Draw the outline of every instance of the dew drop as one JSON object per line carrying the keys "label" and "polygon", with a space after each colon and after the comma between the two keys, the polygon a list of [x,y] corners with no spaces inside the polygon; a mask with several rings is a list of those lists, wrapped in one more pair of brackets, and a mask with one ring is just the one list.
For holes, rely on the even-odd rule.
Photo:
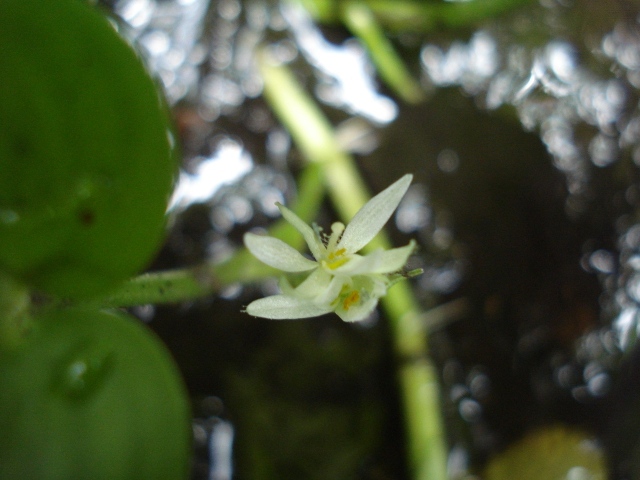
{"label": "dew drop", "polygon": [[7,209],[0,209],[0,223],[8,225],[14,224],[18,222],[20,218],[19,214],[13,210]]}
{"label": "dew drop", "polygon": [[85,397],[99,390],[111,372],[115,359],[113,350],[96,342],[82,345],[65,358],[55,378],[55,389],[70,398],[76,399]]}

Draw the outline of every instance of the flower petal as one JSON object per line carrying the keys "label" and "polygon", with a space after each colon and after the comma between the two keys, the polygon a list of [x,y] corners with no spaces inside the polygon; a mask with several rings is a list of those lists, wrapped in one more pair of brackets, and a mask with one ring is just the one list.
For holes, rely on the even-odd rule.
{"label": "flower petal", "polygon": [[351,282],[350,277],[342,276],[335,276],[331,281],[325,290],[321,292],[314,300],[315,303],[319,305],[333,305],[333,309],[337,308],[334,302],[340,294],[345,284],[350,284]]}
{"label": "flower petal", "polygon": [[250,303],[246,309],[247,313],[254,316],[271,319],[288,319],[307,318],[319,316],[333,311],[330,307],[320,307],[308,300],[303,299],[286,295],[275,295],[256,300]]}
{"label": "flower petal", "polygon": [[300,272],[310,270],[317,267],[317,263],[306,258],[292,247],[280,240],[273,237],[256,235],[251,233],[244,234],[244,242],[249,251],[257,258],[264,263],[272,267],[288,272]]}
{"label": "flower petal", "polygon": [[318,260],[322,257],[325,249],[324,246],[312,228],[301,219],[292,211],[280,203],[276,203],[286,221],[296,228],[302,235],[306,242],[313,256]]}
{"label": "flower petal", "polygon": [[352,220],[347,226],[338,245],[339,248],[345,248],[347,253],[354,253],[358,251],[371,241],[387,222],[399,204],[402,198],[406,192],[413,178],[412,174],[407,174],[368,201],[356,214]]}
{"label": "flower petal", "polygon": [[356,255],[352,255],[350,260],[346,264],[342,265],[334,270],[334,274],[355,275],[380,274],[385,274],[395,272],[402,269],[405,265],[409,257],[415,249],[416,243],[412,239],[409,244],[403,247],[387,250],[379,249],[365,256]]}
{"label": "flower petal", "polygon": [[309,299],[317,297],[318,294],[328,288],[332,277],[322,269],[319,268],[314,271],[289,294],[292,296]]}
{"label": "flower petal", "polygon": [[352,306],[346,310],[342,308],[336,309],[335,313],[345,322],[355,322],[367,319],[375,309],[378,303],[378,298],[369,298],[369,299],[357,305]]}

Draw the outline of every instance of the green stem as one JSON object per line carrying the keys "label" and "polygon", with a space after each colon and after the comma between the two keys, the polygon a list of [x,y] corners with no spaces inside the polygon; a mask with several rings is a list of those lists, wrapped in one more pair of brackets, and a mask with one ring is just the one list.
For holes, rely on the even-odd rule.
{"label": "green stem", "polygon": [[447,476],[446,464],[447,452],[440,409],[440,390],[436,368],[428,354],[427,335],[419,306],[408,282],[402,282],[394,286],[382,300],[393,331],[396,354],[399,360],[398,374],[403,393],[403,408],[405,413],[408,441],[408,450],[414,480],[445,480]]}
{"label": "green stem", "polygon": [[428,32],[440,28],[458,28],[470,26],[476,23],[508,12],[525,4],[532,3],[532,0],[477,0],[462,2],[418,2],[410,1],[398,2],[386,0],[371,0],[367,3],[379,19],[385,23],[388,28],[397,31],[417,31]]}
{"label": "green stem", "polygon": [[[400,364],[398,378],[402,394],[407,432],[408,452],[414,480],[446,480],[446,450],[440,412],[440,397],[436,371],[428,355],[427,336],[420,314],[420,307],[414,297],[408,282],[401,282],[392,288],[382,301],[391,322],[395,350]],[[370,197],[369,193],[351,157],[342,151],[331,126],[315,103],[302,89],[291,72],[285,67],[273,63],[263,54],[260,58],[260,67],[264,82],[264,96],[282,123],[289,131],[307,160],[312,164],[321,165],[330,196],[337,211],[343,220],[349,220]],[[387,236],[382,232],[368,245],[368,249],[389,248],[391,243]]]}
{"label": "green stem", "polygon": [[[218,264],[206,263],[193,267],[167,271],[146,273],[126,282],[108,296],[97,299],[91,303],[104,308],[127,307],[149,304],[161,304],[191,301],[208,296],[224,287],[237,283],[248,283],[279,274],[280,272],[258,261],[245,248],[241,248],[229,259]],[[319,178],[320,172],[318,167],[311,166],[303,171],[298,180],[299,189],[297,198],[291,208],[304,220],[310,223],[314,218],[324,196],[324,187]],[[270,234],[287,242],[296,248],[301,249],[304,241],[291,225],[281,220],[275,223],[270,230]]]}
{"label": "green stem", "polygon": [[216,265],[206,265],[172,271],[155,272],[143,274],[128,281],[110,295],[97,301],[102,308],[128,307],[149,304],[161,304],[190,301],[207,296],[217,291],[223,286],[217,275]]}
{"label": "green stem", "polygon": [[398,55],[393,46],[378,23],[376,18],[369,7],[361,0],[346,1],[342,13],[342,20],[347,27],[366,47],[379,75],[389,87],[395,91],[404,101],[411,103],[417,103],[424,99],[424,95],[420,86],[413,78]]}
{"label": "green stem", "polygon": [[[477,0],[462,2],[457,2],[402,0],[366,0],[366,4],[376,18],[387,30],[398,32],[417,32],[428,33],[440,28],[458,28],[467,27],[486,19],[495,17],[508,12],[523,5],[533,3],[533,0]],[[341,0],[299,0],[316,19],[321,22],[334,23],[342,20],[340,12]]]}
{"label": "green stem", "polygon": [[264,97],[296,142],[297,147],[310,164],[319,166],[325,183],[329,192],[338,192],[341,197],[340,202],[334,202],[340,216],[350,219],[368,199],[367,189],[358,172],[351,158],[342,148],[333,131],[333,127],[316,105],[301,88],[291,72],[287,69],[272,62],[264,51],[259,57],[259,63],[264,82]]}

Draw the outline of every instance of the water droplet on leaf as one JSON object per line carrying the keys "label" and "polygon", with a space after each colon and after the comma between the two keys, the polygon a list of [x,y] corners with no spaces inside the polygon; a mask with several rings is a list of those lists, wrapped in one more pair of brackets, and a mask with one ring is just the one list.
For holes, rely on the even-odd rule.
{"label": "water droplet on leaf", "polygon": [[20,217],[18,213],[13,210],[7,209],[0,209],[0,223],[3,223],[8,225],[13,224],[19,221]]}
{"label": "water droplet on leaf", "polygon": [[74,350],[64,360],[55,381],[55,388],[70,398],[83,398],[99,390],[112,370],[115,363],[114,351],[101,343],[94,342],[85,344]]}

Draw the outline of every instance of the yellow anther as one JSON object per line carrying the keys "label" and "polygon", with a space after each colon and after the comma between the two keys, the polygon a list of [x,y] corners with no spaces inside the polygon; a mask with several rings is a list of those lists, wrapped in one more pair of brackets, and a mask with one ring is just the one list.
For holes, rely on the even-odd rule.
{"label": "yellow anther", "polygon": [[350,258],[342,257],[330,262],[326,261],[322,261],[322,265],[326,268],[333,270],[337,269],[337,268],[346,263],[349,259]]}
{"label": "yellow anther", "polygon": [[343,301],[343,306],[344,310],[348,310],[352,305],[359,302],[360,300],[360,296],[359,292],[354,290],[350,293],[347,296]]}
{"label": "yellow anther", "polygon": [[327,260],[324,260],[321,262],[324,267],[329,269],[334,270],[343,265],[349,260],[349,257],[345,257],[346,249],[342,248],[335,251],[331,251],[327,256]]}
{"label": "yellow anther", "polygon": [[336,251],[333,251],[329,253],[328,258],[330,260],[332,260],[343,255],[346,251],[345,247],[340,249]]}

